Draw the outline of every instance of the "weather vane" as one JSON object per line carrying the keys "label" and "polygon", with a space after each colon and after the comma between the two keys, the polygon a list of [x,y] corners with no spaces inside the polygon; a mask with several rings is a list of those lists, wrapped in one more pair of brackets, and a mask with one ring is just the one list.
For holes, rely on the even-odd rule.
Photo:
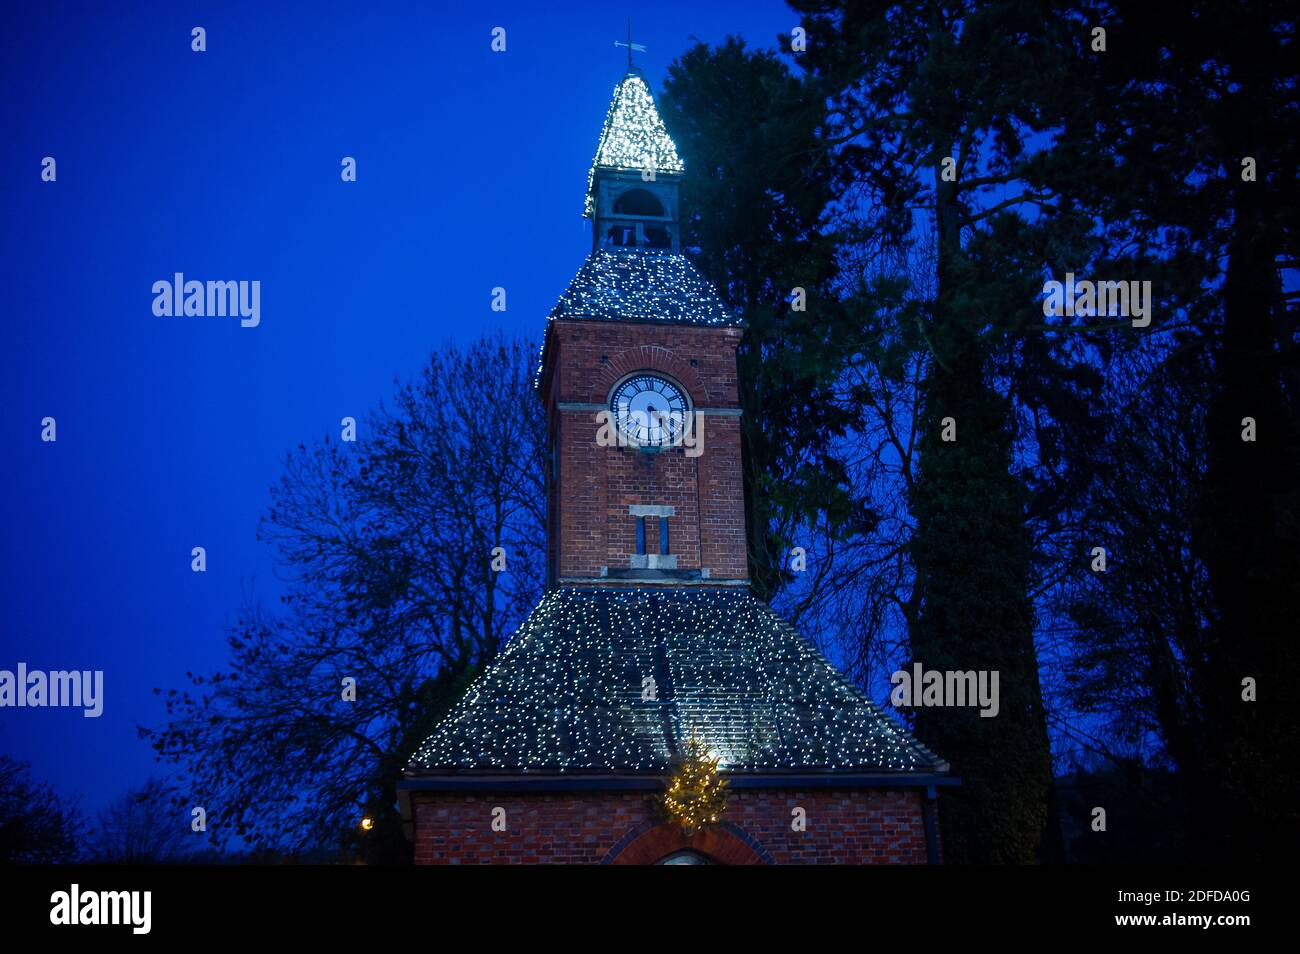
{"label": "weather vane", "polygon": [[631,36],[630,17],[628,23],[628,27],[627,42],[619,41],[614,41],[614,47],[626,47],[628,50],[628,69],[630,73],[634,68],[632,58],[633,51],[642,52],[646,52],[646,47],[641,44],[633,43]]}

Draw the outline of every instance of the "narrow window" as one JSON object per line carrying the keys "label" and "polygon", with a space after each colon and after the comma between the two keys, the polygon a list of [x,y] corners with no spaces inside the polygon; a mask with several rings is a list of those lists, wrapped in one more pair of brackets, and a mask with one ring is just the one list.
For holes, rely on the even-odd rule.
{"label": "narrow window", "polygon": [[669,539],[668,520],[664,517],[659,517],[659,554],[664,555],[669,555]]}
{"label": "narrow window", "polygon": [[645,555],[646,551],[645,516],[637,517],[636,532],[636,551],[638,555]]}

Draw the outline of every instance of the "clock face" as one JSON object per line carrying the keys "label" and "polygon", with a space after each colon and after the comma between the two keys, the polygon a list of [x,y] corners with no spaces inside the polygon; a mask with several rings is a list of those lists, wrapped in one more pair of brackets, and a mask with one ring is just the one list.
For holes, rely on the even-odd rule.
{"label": "clock face", "polygon": [[611,409],[621,431],[632,443],[646,447],[661,447],[680,444],[689,409],[686,398],[682,391],[669,381],[651,374],[640,374],[623,381],[615,390],[611,398]]}

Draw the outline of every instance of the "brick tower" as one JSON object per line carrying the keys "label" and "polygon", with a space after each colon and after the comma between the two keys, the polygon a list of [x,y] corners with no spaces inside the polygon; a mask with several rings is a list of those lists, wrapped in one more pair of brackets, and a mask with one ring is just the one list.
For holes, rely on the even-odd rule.
{"label": "brick tower", "polygon": [[[593,220],[593,250],[549,316],[538,388],[549,431],[547,593],[511,642],[416,753],[399,788],[419,863],[553,862],[601,863],[934,862],[938,857],[935,787],[951,782],[946,765],[856,689],[816,649],[748,590],[736,354],[744,327],[680,250],[678,186],[683,167],[643,78],[633,69],[616,87],[590,174],[585,213]],[[732,791],[725,819],[690,835],[658,814],[656,794],[692,731],[719,759]]]}

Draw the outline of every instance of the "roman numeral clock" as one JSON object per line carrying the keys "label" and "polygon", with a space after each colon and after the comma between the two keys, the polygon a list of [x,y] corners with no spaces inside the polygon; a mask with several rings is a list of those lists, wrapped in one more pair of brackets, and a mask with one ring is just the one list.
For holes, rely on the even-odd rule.
{"label": "roman numeral clock", "polygon": [[621,435],[636,446],[649,450],[682,445],[688,424],[689,407],[687,398],[679,386],[666,378],[654,374],[636,373],[627,378],[614,388],[610,403],[611,416]]}

